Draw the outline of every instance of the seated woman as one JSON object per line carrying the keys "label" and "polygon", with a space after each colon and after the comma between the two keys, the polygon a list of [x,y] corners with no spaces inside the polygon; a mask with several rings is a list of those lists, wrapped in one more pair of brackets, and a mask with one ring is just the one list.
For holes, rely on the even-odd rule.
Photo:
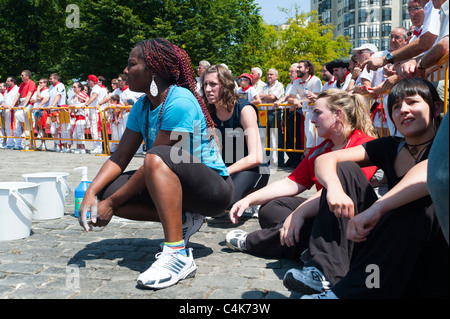
{"label": "seated woman", "polygon": [[[324,187],[322,194],[319,212],[315,220],[309,244],[309,255],[302,270],[290,269],[285,276],[284,282],[287,287],[299,292],[310,293],[327,291],[323,295],[305,296],[313,298],[449,298],[449,262],[448,247],[434,213],[433,205],[426,186],[427,158],[439,125],[441,102],[434,86],[425,79],[406,79],[399,82],[391,91],[388,100],[388,110],[396,128],[405,138],[387,137],[378,139],[354,148],[323,155],[316,160],[316,176]],[[389,192],[379,199],[359,169],[368,165],[376,165],[383,169],[388,181]]]}
{"label": "seated woman", "polygon": [[[136,102],[130,112],[127,123],[127,127],[117,148],[110,158],[106,161],[86,192],[80,208],[79,222],[87,232],[94,226],[103,226],[108,224],[113,215],[129,219],[147,221],[161,221],[164,232],[164,242],[162,252],[156,255],[156,261],[138,277],[138,286],[155,289],[167,287],[195,275],[196,268],[191,249],[186,248],[190,236],[198,230],[203,223],[203,216],[214,216],[222,212],[229,206],[233,193],[233,185],[225,165],[221,159],[214,135],[214,124],[202,100],[196,91],[196,83],[194,73],[190,59],[186,52],[164,39],[156,38],[139,43],[131,52],[125,71],[130,89],[136,92],[145,92],[145,95]],[[144,139],[148,150],[142,167],[136,171],[123,173]],[[91,222],[86,221],[87,211],[91,211]]]}
{"label": "seated woman", "polygon": [[[319,155],[340,149],[353,147],[374,139],[375,133],[368,111],[365,99],[359,95],[352,96],[342,90],[330,89],[320,93],[314,105],[312,122],[316,127],[319,136],[325,139],[322,143],[312,149],[291,175],[279,181],[273,183],[247,196],[235,204],[230,211],[230,218],[234,224],[249,205],[266,204],[260,208],[259,221],[262,229],[248,234],[240,230],[234,230],[227,234],[226,239],[227,245],[232,249],[246,252],[251,254],[279,258],[283,257],[298,260],[301,254],[307,247],[313,221],[319,207],[319,200],[322,186],[317,180],[314,173],[314,161]],[[307,200],[296,196],[315,185],[318,192]],[[364,168],[367,181],[371,179],[377,167]],[[285,232],[280,233],[285,222],[289,222],[292,218],[292,228]]]}
{"label": "seated woman", "polygon": [[204,72],[202,77],[205,102],[213,120],[216,125],[216,130],[220,133],[222,144],[222,157],[233,181],[234,189],[233,198],[227,210],[231,209],[232,205],[247,195],[267,185],[270,172],[267,166],[263,165],[263,155],[260,135],[259,130],[258,109],[247,100],[239,99],[234,89],[235,85],[233,76],[224,66],[218,65],[213,65]]}

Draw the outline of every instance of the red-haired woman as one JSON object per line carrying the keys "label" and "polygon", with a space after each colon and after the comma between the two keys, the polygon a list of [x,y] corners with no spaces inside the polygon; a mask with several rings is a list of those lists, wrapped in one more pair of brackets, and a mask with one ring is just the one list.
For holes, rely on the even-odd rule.
{"label": "red-haired woman", "polygon": [[[156,38],[139,43],[131,52],[125,71],[130,89],[136,92],[145,92],[144,96],[136,102],[130,112],[127,123],[127,127],[116,150],[109,160],[104,164],[87,191],[80,209],[80,223],[87,231],[93,226],[105,226],[114,215],[132,220],[161,221],[165,239],[162,252],[156,255],[157,259],[152,266],[138,277],[138,286],[156,289],[172,286],[180,280],[195,276],[196,266],[190,249],[185,249],[190,236],[200,228],[203,222],[203,216],[214,216],[224,211],[230,203],[233,193],[233,184],[217,147],[213,132],[214,125],[203,101],[196,91],[196,80],[190,59],[186,52],[164,39]],[[143,165],[138,171],[123,173],[144,139],[147,151]],[[86,221],[86,213],[89,209],[93,214],[90,223]],[[100,202],[96,205],[96,196]]]}

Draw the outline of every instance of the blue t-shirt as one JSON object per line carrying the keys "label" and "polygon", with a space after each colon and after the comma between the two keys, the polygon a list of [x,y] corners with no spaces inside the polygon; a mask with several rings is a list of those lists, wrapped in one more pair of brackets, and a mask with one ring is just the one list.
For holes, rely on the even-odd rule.
{"label": "blue t-shirt", "polygon": [[[193,155],[198,160],[217,172],[222,176],[229,176],[227,169],[216,146],[214,141],[210,141],[209,138],[205,118],[201,108],[195,96],[187,89],[173,85],[169,90],[166,100],[164,104],[164,109],[160,120],[159,116],[161,105],[154,109],[147,111],[144,102],[147,97],[143,96],[133,106],[128,117],[127,124],[127,128],[135,132],[139,132],[145,137],[146,145],[150,150],[160,130],[173,132],[173,139],[178,139],[179,135],[175,132],[185,133],[189,133],[190,138],[182,143],[174,144]],[[177,153],[172,159],[175,163],[183,160]],[[148,127],[146,119],[147,112],[149,113],[148,122]],[[146,133],[147,126],[149,131]]]}

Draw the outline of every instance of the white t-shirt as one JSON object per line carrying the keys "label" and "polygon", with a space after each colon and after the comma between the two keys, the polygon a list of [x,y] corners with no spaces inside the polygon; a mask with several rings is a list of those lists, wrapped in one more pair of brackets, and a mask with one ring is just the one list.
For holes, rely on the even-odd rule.
{"label": "white t-shirt", "polygon": [[52,85],[49,89],[49,106],[52,106],[55,99],[59,94],[61,96],[58,102],[55,106],[56,107],[61,105],[65,105],[66,101],[66,93],[65,86],[60,82],[59,82],[54,86]]}
{"label": "white t-shirt", "polygon": [[8,92],[9,91],[5,91],[3,101],[5,106],[13,106],[12,104],[19,90],[19,87],[16,85]]}
{"label": "white t-shirt", "polygon": [[[33,107],[47,107],[49,104],[49,100],[43,105],[41,105],[41,101],[37,100],[37,92],[36,90],[31,99],[34,99],[38,101],[34,103]],[[49,96],[49,91],[51,91],[47,88],[43,90],[41,90],[40,94],[42,98],[50,97]]]}
{"label": "white t-shirt", "polygon": [[102,88],[97,84],[95,84],[91,91],[90,97],[92,97],[94,93],[97,93],[97,97],[88,105],[91,106],[95,106],[99,104],[102,100],[101,98],[100,100],[100,96],[102,93]]}
{"label": "white t-shirt", "polygon": [[[360,78],[362,83],[363,78],[369,81],[370,81],[371,85],[372,88],[377,86],[383,82],[385,80],[384,75],[384,70],[382,67],[377,69],[376,71],[370,70],[372,71],[368,71],[366,66],[361,73],[359,78]],[[388,49],[383,51],[379,51],[375,53],[370,57],[372,58],[379,57],[383,57],[387,55],[389,53]]]}
{"label": "white t-shirt", "polygon": [[[316,76],[311,75],[304,81],[300,78],[296,80],[295,80],[290,89],[289,95],[293,95],[300,96],[300,97],[304,96],[305,92],[305,87],[307,87],[309,91],[316,94],[321,92],[322,88],[322,84],[320,79]],[[307,107],[312,109],[312,105]]]}
{"label": "white t-shirt", "polygon": [[136,92],[132,91],[128,88],[123,91],[123,93],[119,88],[118,90],[122,92],[119,94],[118,94],[120,97],[120,101],[122,105],[125,105],[126,102],[131,99],[134,102],[136,102],[141,96],[145,94],[145,93],[140,92]]}
{"label": "white t-shirt", "polygon": [[245,91],[243,90],[245,89],[239,88],[238,92],[239,97],[247,100],[251,102],[255,100],[255,96],[258,95],[258,94],[255,88],[251,86]]}

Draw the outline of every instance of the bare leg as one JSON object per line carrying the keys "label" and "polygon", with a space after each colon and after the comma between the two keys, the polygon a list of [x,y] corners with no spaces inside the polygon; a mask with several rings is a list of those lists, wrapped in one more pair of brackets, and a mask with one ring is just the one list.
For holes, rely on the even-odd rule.
{"label": "bare leg", "polygon": [[166,242],[177,242],[182,240],[182,190],[180,181],[178,177],[164,162],[161,158],[153,154],[147,154],[144,161],[145,175],[145,183],[154,203],[164,230],[165,238]]}

